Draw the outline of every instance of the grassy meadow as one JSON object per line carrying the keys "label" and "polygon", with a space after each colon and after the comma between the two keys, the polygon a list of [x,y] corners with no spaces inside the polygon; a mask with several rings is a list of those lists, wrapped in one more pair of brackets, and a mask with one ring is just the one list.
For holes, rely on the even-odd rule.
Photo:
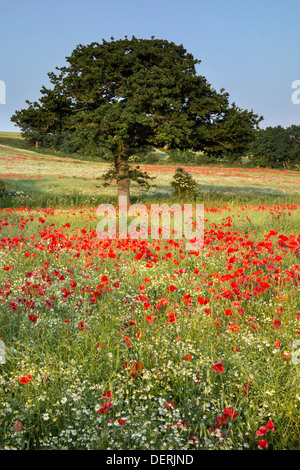
{"label": "grassy meadow", "polygon": [[97,205],[108,202],[117,206],[115,185],[104,189],[101,178],[108,164],[46,155],[1,145],[0,150],[0,178],[6,181],[6,192],[0,199],[0,361],[0,449],[61,450],[298,450],[300,446],[300,233],[299,229],[300,189],[300,172],[211,166],[187,168],[200,186],[196,200],[177,201],[172,193],[170,183],[177,165],[141,165],[154,179],[147,193],[132,184],[132,202],[143,203],[150,212],[152,203],[204,203],[204,245],[201,250],[187,251],[185,239],[100,239],[97,235]]}

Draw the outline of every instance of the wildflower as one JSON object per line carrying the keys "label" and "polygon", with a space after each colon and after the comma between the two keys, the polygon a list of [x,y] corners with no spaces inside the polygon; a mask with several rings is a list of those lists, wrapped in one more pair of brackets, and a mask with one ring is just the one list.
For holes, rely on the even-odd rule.
{"label": "wildflower", "polygon": [[243,394],[244,392],[247,396],[248,395],[250,390],[251,390],[251,384],[248,382],[247,381],[244,385],[243,390]]}
{"label": "wildflower", "polygon": [[126,335],[123,339],[123,342],[128,346],[126,347],[131,348],[132,344],[132,338],[127,336]]}
{"label": "wildflower", "polygon": [[138,374],[142,372],[143,368],[143,363],[139,363],[138,361],[131,361],[129,362],[125,361],[122,365],[123,369],[127,370],[131,375],[132,377],[136,378]]}
{"label": "wildflower", "polygon": [[192,357],[188,352],[183,360],[186,361],[191,361],[192,359]]}
{"label": "wildflower", "polygon": [[172,401],[168,402],[165,402],[164,404],[164,408],[168,410],[170,409],[174,409],[175,407],[175,406],[174,402],[170,402]]}
{"label": "wildflower", "polygon": [[200,296],[199,296],[197,300],[197,302],[201,305],[205,305],[211,300],[208,298],[204,298]]}
{"label": "wildflower", "polygon": [[36,323],[38,318],[35,314],[30,314],[29,313],[28,318],[31,322]]}
{"label": "wildflower", "polygon": [[87,328],[83,321],[81,321],[78,323],[78,327],[80,331],[82,331],[86,329],[87,329]]}
{"label": "wildflower", "polygon": [[105,401],[102,406],[101,404],[97,410],[98,413],[100,414],[104,414],[108,413],[108,412],[112,407],[112,403],[108,401]]}
{"label": "wildflower", "polygon": [[23,384],[29,383],[32,379],[32,376],[29,374],[30,375],[26,375],[19,378],[19,382]]}
{"label": "wildflower", "polygon": [[152,322],[157,318],[151,315],[150,313],[146,318],[145,316],[145,320],[150,324],[152,324]]}
{"label": "wildflower", "polygon": [[197,445],[198,443],[198,438],[195,436],[191,436],[188,441],[190,443],[193,445]]}
{"label": "wildflower", "polygon": [[275,427],[272,421],[269,420],[266,426],[268,430],[271,430],[274,434],[275,430]]}
{"label": "wildflower", "polygon": [[107,276],[106,275],[102,275],[101,278],[101,282],[105,284],[108,284],[109,282],[109,280]]}
{"label": "wildflower", "polygon": [[168,288],[168,292],[176,291],[177,289],[174,285],[170,285]]}
{"label": "wildflower", "polygon": [[267,449],[268,447],[268,443],[266,439],[263,439],[259,441],[258,443],[258,447],[261,451],[263,449]]}
{"label": "wildflower", "polygon": [[184,419],[182,420],[177,420],[175,423],[175,424],[178,430],[179,429],[186,428],[188,427],[188,423],[186,419],[185,421]]}
{"label": "wildflower", "polygon": [[124,419],[120,418],[118,419],[118,423],[122,426],[126,425],[127,423],[128,422]]}
{"label": "wildflower", "polygon": [[227,418],[233,420],[235,419],[238,414],[238,412],[235,412],[232,407],[228,407],[223,410],[223,418]]}
{"label": "wildflower", "polygon": [[21,432],[23,429],[23,425],[21,421],[17,421],[17,422],[13,424],[13,428],[16,430]]}
{"label": "wildflower", "polygon": [[261,426],[257,432],[256,430],[256,434],[257,436],[261,436],[265,435],[268,430],[266,426]]}
{"label": "wildflower", "polygon": [[217,361],[216,361],[212,368],[216,372],[218,372],[222,374],[224,371],[224,364]]}
{"label": "wildflower", "polygon": [[167,315],[169,319],[168,319],[167,323],[174,323],[176,321],[177,315],[175,312],[169,312]]}

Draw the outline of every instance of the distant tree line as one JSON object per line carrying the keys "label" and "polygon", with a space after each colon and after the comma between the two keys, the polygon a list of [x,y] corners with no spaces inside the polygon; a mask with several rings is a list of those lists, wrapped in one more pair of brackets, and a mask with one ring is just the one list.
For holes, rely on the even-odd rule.
{"label": "distant tree line", "polygon": [[189,151],[172,150],[169,154],[169,160],[175,163],[179,163],[183,165],[197,165],[213,163],[228,163],[236,164],[247,163],[253,166],[257,166],[265,168],[280,168],[300,170],[300,125],[292,125],[286,128],[280,126],[270,127],[257,130],[255,137],[246,151],[238,152],[225,152],[216,154],[212,153],[210,155]]}
{"label": "distant tree line", "polygon": [[249,153],[249,157],[252,163],[262,167],[294,169],[299,169],[300,161],[300,125],[292,125],[284,129],[282,126],[268,127],[258,132],[258,137],[252,142]]}

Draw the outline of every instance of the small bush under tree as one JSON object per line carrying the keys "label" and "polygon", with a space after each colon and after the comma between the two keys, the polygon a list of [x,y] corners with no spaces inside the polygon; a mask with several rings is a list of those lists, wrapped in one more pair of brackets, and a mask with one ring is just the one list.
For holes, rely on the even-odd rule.
{"label": "small bush under tree", "polygon": [[186,171],[182,168],[177,168],[171,182],[171,186],[173,187],[175,194],[179,197],[186,196],[191,197],[195,197],[197,194],[197,184],[191,174]]}

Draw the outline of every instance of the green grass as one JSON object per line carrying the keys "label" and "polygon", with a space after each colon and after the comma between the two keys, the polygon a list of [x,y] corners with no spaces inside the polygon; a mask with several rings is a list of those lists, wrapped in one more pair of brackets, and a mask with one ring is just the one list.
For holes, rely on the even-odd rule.
{"label": "green grass", "polygon": [[[261,245],[266,234],[275,227],[280,234],[297,233],[299,222],[296,210],[266,209],[260,212],[256,206],[245,210],[236,206],[218,213],[207,212],[206,231],[214,227],[226,237],[210,243],[198,257],[188,255],[180,243],[178,247],[168,241],[148,246],[150,252],[158,254],[158,264],[147,268],[147,259],[136,260],[137,244],[97,244],[92,234],[97,222],[93,208],[85,209],[5,210],[2,215],[2,239],[17,237],[20,232],[26,243],[15,249],[3,247],[0,267],[14,265],[9,271],[4,271],[3,283],[9,279],[9,294],[1,304],[0,331],[7,348],[7,363],[0,366],[0,394],[3,405],[0,414],[0,447],[22,449],[125,449],[129,450],[152,449],[170,450],[189,449],[258,449],[256,431],[270,419],[275,424],[275,433],[268,432],[269,449],[298,449],[300,442],[299,417],[299,367],[284,359],[281,353],[290,353],[298,320],[294,317],[300,306],[293,283],[288,273],[298,260],[289,250],[282,252],[275,237],[272,247]],[[242,316],[221,293],[224,288],[232,290],[231,279],[221,282],[216,275],[232,274],[244,264],[240,261],[233,262],[233,269],[227,270],[228,261],[233,255],[241,259],[250,253],[246,246],[226,240],[238,232],[242,241],[252,240],[254,244],[246,274],[255,277],[268,276],[272,284],[266,292],[240,302],[245,311]],[[278,265],[282,270],[282,282],[278,285],[272,272],[267,270],[269,259],[284,253],[283,260]],[[100,277],[105,274],[109,278],[109,288],[118,280],[121,286],[105,291],[93,304],[91,300],[98,285],[105,286]],[[135,378],[122,367],[123,362],[133,360],[143,362],[143,372]],[[218,418],[227,406],[238,412],[235,420],[228,420],[213,432]],[[148,309],[138,299],[142,285],[151,305]],[[222,362],[225,368],[222,374],[212,371],[215,360]],[[242,273],[235,277],[239,289],[247,292]],[[210,298],[208,306],[202,306],[196,301],[199,295]],[[34,309],[26,309],[26,303],[17,301],[19,297],[34,302]],[[177,312],[175,323],[167,323],[167,312]],[[113,407],[103,414],[98,412],[107,400]],[[27,384],[20,384],[19,378],[31,374],[32,380]],[[31,312],[37,315],[38,321],[34,324],[27,318]],[[167,299],[160,310],[154,310],[159,299]],[[246,382],[252,383],[248,395],[242,393]],[[274,329],[272,325],[275,318],[280,318],[282,325]],[[192,305],[185,304],[183,300],[188,293],[191,297]],[[279,338],[282,344],[280,350],[272,346]],[[146,319],[148,314],[157,317],[151,324]],[[230,317],[223,313],[229,306],[233,310]],[[228,329],[232,323],[239,327],[239,332]],[[110,399],[101,397],[109,389],[112,395]],[[17,422],[22,422],[23,431],[14,428]],[[167,402],[174,402],[174,408],[165,409]],[[221,246],[221,251],[213,251],[212,244]],[[238,250],[231,253],[225,249],[237,246]],[[190,439],[194,436],[198,439],[196,447]],[[70,283],[73,278],[77,284],[71,290]],[[177,290],[169,292],[169,285],[175,285]],[[107,257],[109,247],[115,257]],[[119,418],[127,422],[124,426],[118,423]],[[63,289],[72,293],[65,298]],[[251,293],[257,283],[252,280]],[[276,313],[279,307],[284,308],[281,314]],[[232,223],[224,227],[230,216]],[[87,235],[82,235],[81,229],[87,230]],[[179,265],[174,265],[173,259],[179,260]],[[12,312],[14,302],[19,307]],[[81,321],[86,328],[77,327]],[[258,259],[262,264],[250,263]],[[221,431],[226,433],[220,441]],[[211,314],[204,311],[209,306]],[[160,245],[160,252],[153,249]]]}
{"label": "green grass", "polygon": [[22,140],[22,136],[21,132],[9,131],[0,131],[0,139],[5,138],[15,139]]}
{"label": "green grass", "polygon": [[[206,244],[198,254],[187,252],[184,240],[99,240],[95,232],[99,221],[95,208],[102,203],[116,204],[116,185],[105,189],[98,178],[106,167],[102,164],[20,151],[11,148],[0,150],[0,170],[6,182],[6,193],[0,200],[0,334],[6,346],[6,362],[0,364],[0,449],[61,450],[189,450],[257,450],[260,438],[255,432],[271,419],[276,432],[268,431],[266,437],[270,450],[300,450],[300,419],[299,365],[291,360],[300,327],[299,278],[299,175],[295,172],[242,172],[217,168],[195,169],[195,176],[200,185],[198,197],[194,200],[176,198],[169,189],[173,168],[155,166],[150,169],[157,178],[157,185],[146,194],[133,184],[132,202],[145,204],[204,203]],[[237,413],[234,419],[226,418],[216,427],[226,408]],[[224,365],[224,372],[218,373],[212,368],[216,360]],[[124,366],[132,361],[144,364],[142,370]],[[21,383],[19,379],[30,375],[29,383]],[[210,299],[204,306],[197,298]]]}

